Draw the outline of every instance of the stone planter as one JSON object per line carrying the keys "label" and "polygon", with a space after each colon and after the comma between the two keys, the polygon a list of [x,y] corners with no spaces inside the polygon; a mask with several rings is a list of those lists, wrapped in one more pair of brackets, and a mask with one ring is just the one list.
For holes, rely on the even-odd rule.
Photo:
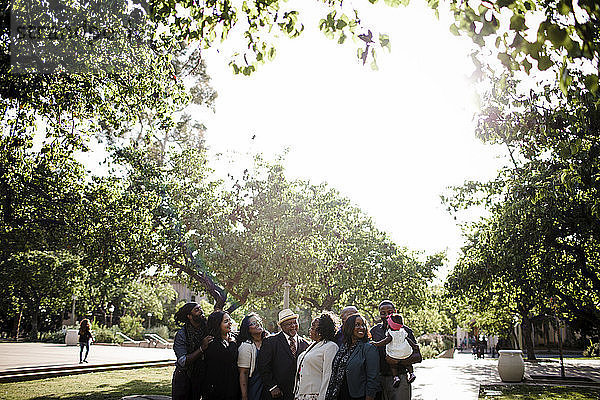
{"label": "stone planter", "polygon": [[73,346],[78,345],[79,336],[78,334],[78,330],[72,329],[67,329],[66,331],[65,340],[65,344],[68,346]]}
{"label": "stone planter", "polygon": [[498,370],[500,377],[503,382],[519,382],[523,380],[525,366],[521,350],[499,350]]}

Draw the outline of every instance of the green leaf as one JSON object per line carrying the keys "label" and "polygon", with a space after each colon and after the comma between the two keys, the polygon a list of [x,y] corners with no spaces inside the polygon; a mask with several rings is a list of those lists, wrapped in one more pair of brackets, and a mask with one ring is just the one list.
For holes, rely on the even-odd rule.
{"label": "green leaf", "polygon": [[456,36],[459,36],[460,34],[458,30],[458,28],[455,24],[451,24],[449,28],[450,32]]}
{"label": "green leaf", "polygon": [[584,81],[586,87],[591,93],[595,95],[598,93],[599,85],[599,79],[598,75],[589,75],[585,76]]}
{"label": "green leaf", "polygon": [[389,38],[390,37],[386,34],[379,34],[379,39],[381,47],[384,48],[388,49],[388,51],[391,51],[391,46]]}
{"label": "green leaf", "polygon": [[532,64],[526,59],[524,59],[521,63],[526,73],[529,74],[530,71],[532,67]]}
{"label": "green leaf", "polygon": [[540,71],[544,71],[550,68],[553,64],[552,60],[547,56],[540,56],[538,60],[538,68]]}
{"label": "green leaf", "polygon": [[566,30],[554,24],[548,25],[546,30],[547,34],[547,37],[552,43],[555,47],[558,47],[563,44],[563,43],[568,36]]}
{"label": "green leaf", "polygon": [[388,6],[393,7],[397,7],[401,5],[402,3],[402,1],[400,0],[384,0],[385,4]]}
{"label": "green leaf", "polygon": [[527,29],[527,27],[525,24],[525,17],[519,14],[515,14],[511,17],[510,22],[510,29],[513,30],[518,31],[522,31]]}
{"label": "green leaf", "polygon": [[572,9],[572,3],[568,2],[564,0],[561,0],[558,6],[558,10],[561,15],[568,15],[571,13]]}
{"label": "green leaf", "polygon": [[510,55],[504,52],[500,53],[499,53],[497,57],[506,68],[511,69],[512,62],[511,59]]}
{"label": "green leaf", "polygon": [[500,7],[500,8],[509,6],[515,3],[516,0],[498,0],[496,3],[497,6]]}
{"label": "green leaf", "polygon": [[489,22],[485,20],[483,21],[483,25],[481,30],[480,35],[485,36],[487,36],[496,33],[497,30],[499,26],[499,22],[493,15],[492,18]]}

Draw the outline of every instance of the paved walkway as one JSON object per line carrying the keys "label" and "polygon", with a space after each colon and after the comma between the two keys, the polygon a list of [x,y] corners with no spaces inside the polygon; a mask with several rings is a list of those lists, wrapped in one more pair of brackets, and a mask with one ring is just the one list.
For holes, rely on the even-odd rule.
{"label": "paved walkway", "polygon": [[[425,360],[420,364],[415,365],[416,380],[413,384],[413,400],[452,400],[456,399],[473,400],[478,398],[480,384],[488,384],[501,383],[497,370],[498,359],[473,359],[472,355],[456,353],[454,359],[431,359]],[[567,360],[565,364],[566,376],[572,376],[589,377],[600,383],[600,360]],[[551,375],[560,376],[560,364],[556,362],[551,362],[532,363],[526,362],[525,375]]]}
{"label": "paved walkway", "polygon": [[[35,343],[0,343],[0,371],[4,371],[26,367],[55,366],[68,366],[77,365],[79,361],[79,346],[67,346],[63,344]],[[144,361],[175,360],[174,351],[170,349],[142,348],[98,345],[91,345],[88,359],[90,365],[107,364],[125,362]]]}
{"label": "paved walkway", "polygon": [[[498,359],[473,359],[472,355],[456,353],[454,359],[428,359],[415,366],[416,380],[413,385],[413,400],[477,400],[480,384],[501,383],[497,371]],[[78,364],[79,347],[55,344],[33,343],[0,343],[0,371],[35,366],[65,366]],[[175,360],[173,350],[169,349],[140,348],[92,345],[88,359],[91,365],[135,361]],[[569,360],[565,362],[567,376],[585,376],[600,382],[600,360]],[[526,363],[526,375],[560,375],[560,366],[558,362],[542,362],[538,363]]]}

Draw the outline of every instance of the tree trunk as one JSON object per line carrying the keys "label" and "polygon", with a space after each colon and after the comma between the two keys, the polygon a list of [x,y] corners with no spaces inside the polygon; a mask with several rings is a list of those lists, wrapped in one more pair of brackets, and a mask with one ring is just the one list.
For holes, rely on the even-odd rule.
{"label": "tree trunk", "polygon": [[525,312],[522,316],[522,329],[524,340],[525,347],[527,354],[527,359],[531,361],[536,359],[534,351],[534,346],[532,338],[532,324],[529,318]]}
{"label": "tree trunk", "polygon": [[29,335],[30,339],[35,340],[39,339],[38,338],[38,326],[39,310],[37,306],[33,306],[32,318],[31,322],[32,324],[32,328]]}

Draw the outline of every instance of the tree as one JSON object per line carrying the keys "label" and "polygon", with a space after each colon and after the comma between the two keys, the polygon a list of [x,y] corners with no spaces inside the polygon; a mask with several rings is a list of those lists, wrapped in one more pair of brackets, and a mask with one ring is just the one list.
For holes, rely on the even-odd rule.
{"label": "tree", "polygon": [[[482,53],[492,52],[508,71],[521,70],[528,74],[536,67],[540,72],[554,67],[562,91],[566,94],[567,88],[573,84],[573,76],[585,71],[583,82],[589,92],[597,94],[600,66],[597,62],[600,51],[600,6],[595,0],[582,0],[575,2],[564,0],[508,0],[469,2],[457,0],[450,0],[450,8],[454,15],[456,23],[449,28],[455,35],[464,34],[472,38],[473,42],[481,47]],[[483,78],[483,66],[488,63],[483,58],[473,57],[477,70],[474,77]],[[544,14],[545,20],[539,21],[539,14]],[[439,2],[430,2],[435,8]],[[532,34],[528,34],[529,29],[533,30]]]}
{"label": "tree", "polygon": [[0,280],[8,289],[10,296],[16,304],[14,305],[23,311],[23,305],[27,314],[31,315],[31,325],[30,338],[37,339],[38,333],[38,321],[42,310],[47,310],[51,313],[58,311],[61,316],[64,308],[64,300],[70,298],[73,288],[81,287],[86,277],[85,270],[80,266],[78,258],[70,253],[32,250],[24,252],[14,253],[6,260],[2,262],[0,270]]}
{"label": "tree", "polygon": [[507,147],[512,165],[501,172],[496,180],[484,184],[470,183],[457,190],[449,205],[454,210],[476,204],[485,204],[492,215],[475,226],[461,260],[449,281],[454,290],[470,288],[472,292],[481,291],[485,298],[495,297],[495,301],[518,313],[522,317],[525,337],[529,328],[529,312],[550,313],[548,298],[560,299],[559,314],[584,332],[594,333],[599,322],[598,296],[600,265],[597,255],[599,234],[598,205],[598,183],[593,177],[599,173],[598,110],[595,95],[585,89],[585,77],[577,76],[575,82],[577,89],[569,88],[566,96],[558,85],[546,86],[544,93],[535,93],[519,98],[515,93],[514,81],[499,81],[505,90],[495,90],[479,120],[478,135],[487,141],[502,144]]}

